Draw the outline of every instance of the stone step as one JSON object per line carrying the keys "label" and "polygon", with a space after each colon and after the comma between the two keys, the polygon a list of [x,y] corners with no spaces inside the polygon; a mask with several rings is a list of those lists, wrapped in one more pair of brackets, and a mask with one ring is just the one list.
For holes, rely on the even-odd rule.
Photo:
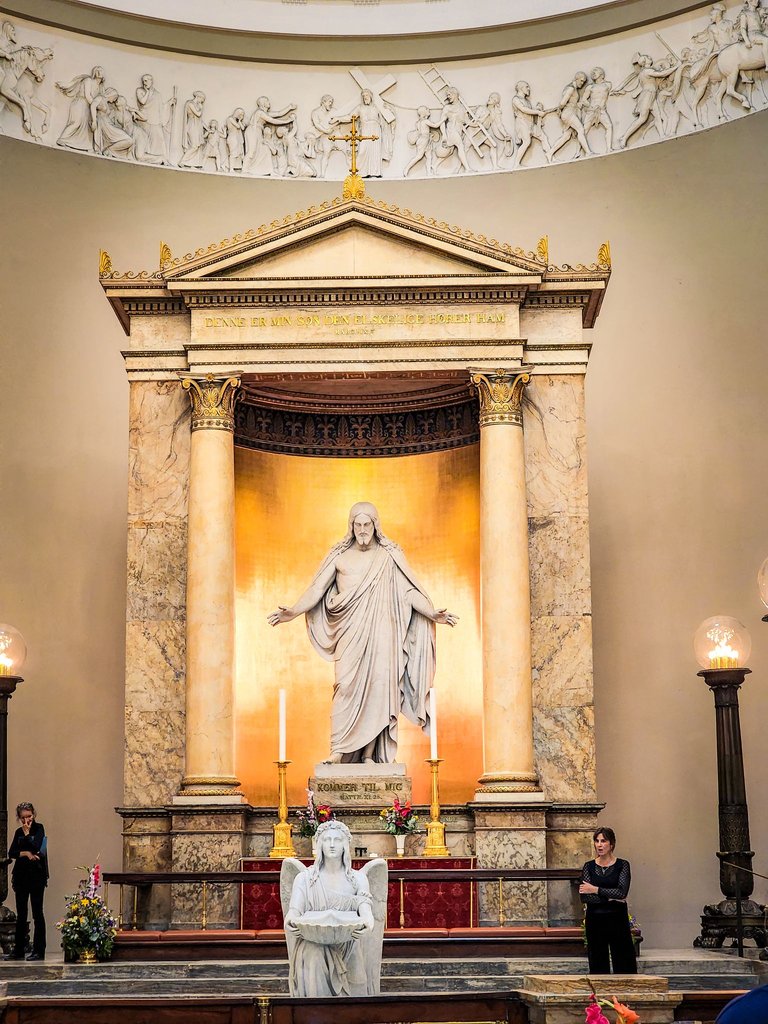
{"label": "stone step", "polygon": [[34,981],[8,982],[7,996],[16,998],[75,997],[86,999],[90,997],[135,997],[168,996],[203,997],[214,995],[253,997],[257,995],[288,994],[287,979],[262,979],[256,984],[250,984],[240,979],[223,979],[215,981],[201,981],[195,984],[182,980],[155,979],[129,983],[128,987],[124,981],[62,981],[56,982]]}
{"label": "stone step", "polygon": [[430,958],[415,963],[411,960],[383,960],[382,965],[382,977],[397,977],[417,973],[427,976],[462,976],[470,974],[481,976],[501,976],[507,978],[513,973],[520,976],[529,973],[579,973],[586,968],[586,961],[570,958],[536,958],[526,959],[494,958],[434,959]]}
{"label": "stone step", "polygon": [[[21,980],[8,982],[8,995],[15,997],[76,996],[82,998],[101,996],[124,996],[128,994],[136,997],[166,995],[205,996],[220,995],[252,997],[261,994],[287,994],[287,979],[274,977],[255,980],[240,978],[198,979],[194,980],[159,978],[134,980],[127,984],[125,979],[63,980],[59,981]],[[413,993],[490,992],[508,991],[521,988],[524,976],[429,976],[414,974],[382,979],[382,993]],[[670,989],[678,991],[739,990],[755,987],[755,976],[747,974],[726,976],[694,974],[677,976],[670,980]]]}
{"label": "stone step", "polygon": [[[47,963],[42,964],[8,963],[0,966],[0,980],[87,980],[92,978],[132,980],[148,977],[174,979],[250,978],[255,981],[265,977],[287,977],[288,967],[286,960],[260,960],[256,961],[204,961],[184,962],[108,963],[89,966],[84,965]],[[587,961],[581,958],[458,958],[438,959],[429,958],[415,964],[412,960],[385,960],[382,964],[382,977],[395,977],[416,972],[429,976],[458,976],[466,974],[510,976],[521,976],[531,973],[579,974],[587,972]],[[665,957],[641,958],[639,968],[641,973],[669,976],[692,975],[743,976],[768,967],[755,961],[724,956],[718,959],[678,959]]]}
{"label": "stone step", "polygon": [[[288,966],[285,960],[254,961],[107,963],[89,966],[73,964],[40,964],[8,963],[0,967],[0,978],[4,980],[73,981],[94,979],[132,981],[150,977],[161,979],[250,979],[255,982],[268,977],[287,978]],[[564,958],[513,960],[500,958],[434,959],[429,958],[416,964],[408,960],[385,960],[382,965],[382,977],[396,977],[401,975],[460,976],[467,974],[508,976],[511,970],[520,975],[527,973],[579,973],[587,966],[578,960]]]}
{"label": "stone step", "polygon": [[721,958],[683,959],[673,958],[656,955],[649,957],[641,957],[638,962],[640,971],[647,974],[673,975],[679,973],[715,973],[722,975],[748,973],[754,973],[759,968],[760,962],[745,958],[731,957],[724,954]]}
{"label": "stone step", "polygon": [[[134,995],[246,995],[287,993],[288,963],[284,960],[239,961],[112,963],[89,966],[50,961],[41,964],[7,963],[0,965],[0,980],[8,983],[8,994],[15,997]],[[382,991],[400,994],[479,991],[506,991],[521,988],[526,974],[586,974],[586,958],[495,958],[385,960],[382,965]],[[765,963],[716,951],[652,951],[640,959],[640,973],[667,976],[673,990],[731,990],[751,988],[762,982],[768,969]]]}

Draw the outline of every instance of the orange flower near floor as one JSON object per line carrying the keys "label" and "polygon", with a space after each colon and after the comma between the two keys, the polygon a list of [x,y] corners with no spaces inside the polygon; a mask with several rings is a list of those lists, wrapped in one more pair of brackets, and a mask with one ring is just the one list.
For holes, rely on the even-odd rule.
{"label": "orange flower near floor", "polygon": [[640,1018],[638,1014],[630,1008],[623,1004],[619,1003],[615,996],[613,998],[613,1007],[617,1014],[617,1024],[638,1024]]}

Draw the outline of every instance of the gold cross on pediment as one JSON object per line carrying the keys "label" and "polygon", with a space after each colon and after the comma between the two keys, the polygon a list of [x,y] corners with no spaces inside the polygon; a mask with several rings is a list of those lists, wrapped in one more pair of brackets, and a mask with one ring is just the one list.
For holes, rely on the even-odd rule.
{"label": "gold cross on pediment", "polygon": [[351,130],[345,135],[331,135],[327,137],[333,141],[344,141],[350,143],[351,151],[351,160],[350,173],[344,182],[343,199],[360,198],[365,194],[365,186],[357,171],[357,147],[360,141],[374,141],[379,139],[378,134],[362,135],[357,130],[357,123],[359,115],[353,114],[351,118]]}
{"label": "gold cross on pediment", "polygon": [[379,136],[375,134],[366,136],[361,134],[357,131],[357,122],[359,115],[353,114],[351,117],[351,128],[349,133],[345,135],[330,135],[329,139],[335,141],[345,141],[350,143],[351,149],[351,160],[350,175],[357,175],[357,146],[360,141],[369,140],[373,141],[378,140]]}

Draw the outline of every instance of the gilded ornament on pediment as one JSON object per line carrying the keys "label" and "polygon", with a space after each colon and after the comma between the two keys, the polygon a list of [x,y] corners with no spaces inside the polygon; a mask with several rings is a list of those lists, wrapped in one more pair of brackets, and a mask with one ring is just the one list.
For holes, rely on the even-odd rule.
{"label": "gilded ornament on pediment", "polygon": [[173,259],[171,250],[167,243],[161,241],[159,253],[159,268],[161,272],[167,269],[170,264],[172,263]]}
{"label": "gilded ornament on pediment", "polygon": [[182,388],[188,391],[192,405],[192,430],[205,429],[223,429],[231,431],[234,429],[234,407],[238,397],[241,378],[239,374],[225,377],[217,377],[212,374],[208,374],[203,377],[181,375]]}
{"label": "gilded ornament on pediment", "polygon": [[363,180],[358,174],[354,173],[347,176],[344,182],[342,196],[343,200],[353,200],[362,198],[365,194],[365,185]]}
{"label": "gilded ornament on pediment", "polygon": [[603,266],[611,267],[611,253],[609,241],[605,241],[598,249],[597,259],[598,265]]}
{"label": "gilded ornament on pediment", "polygon": [[480,428],[495,424],[509,424],[522,426],[522,398],[524,389],[530,380],[532,367],[522,367],[514,370],[497,369],[496,371],[485,371],[470,369],[470,382],[477,389],[480,405]]}
{"label": "gilded ornament on pediment", "polygon": [[101,249],[99,255],[99,277],[104,278],[113,273],[113,267],[111,258],[109,254],[106,250]]}
{"label": "gilded ornament on pediment", "polygon": [[539,240],[536,247],[536,258],[548,266],[549,264],[549,256],[548,235],[544,235]]}

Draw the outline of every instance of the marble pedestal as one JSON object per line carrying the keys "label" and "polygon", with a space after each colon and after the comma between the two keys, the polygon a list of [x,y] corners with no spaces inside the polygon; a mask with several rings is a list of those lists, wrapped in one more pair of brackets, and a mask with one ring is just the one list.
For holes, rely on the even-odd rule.
{"label": "marble pedestal", "polygon": [[[475,842],[478,868],[508,868],[521,869],[546,867],[546,805],[497,805],[475,804]],[[522,925],[540,925],[547,920],[547,884],[543,882],[507,882],[480,885],[478,895],[479,921],[481,926],[517,924]]]}
{"label": "marble pedestal", "polygon": [[[246,810],[226,805],[217,807],[204,805],[196,807],[173,808],[171,823],[172,871],[236,871],[245,852]],[[206,885],[205,900],[201,883],[173,885],[171,912],[171,928],[237,928],[239,924],[239,888],[237,884],[223,883]]]}
{"label": "marble pedestal", "polygon": [[[546,816],[546,867],[551,868],[580,868],[584,862],[594,856],[592,836],[597,824],[597,816],[603,805],[574,803],[549,805]],[[583,907],[578,894],[578,886],[566,880],[558,880],[547,883],[547,902],[549,926],[580,926],[583,919]]]}
{"label": "marble pedestal", "polygon": [[587,1005],[591,994],[590,981],[593,985],[599,998],[611,999],[615,996],[619,1001],[639,1014],[643,1024],[673,1024],[675,1007],[682,1001],[682,993],[670,992],[668,978],[641,975],[583,976],[537,975],[525,977],[520,995],[527,1005],[529,1024],[583,1024]]}
{"label": "marble pedestal", "polygon": [[[172,853],[171,820],[164,808],[118,808],[123,820],[123,870],[127,872],[166,872],[172,870]],[[166,929],[171,918],[171,886],[152,885],[135,891],[130,887],[124,888],[120,912],[124,927],[136,926],[145,929]]]}
{"label": "marble pedestal", "polygon": [[374,763],[336,764],[321,763],[315,766],[314,774],[309,780],[309,788],[314,791],[316,803],[329,803],[338,817],[343,817],[343,807],[376,807],[380,809],[392,804],[395,798],[402,803],[411,799],[412,787],[411,778],[406,775],[406,765],[397,763],[387,764]]}
{"label": "marble pedestal", "polygon": [[[412,781],[404,764],[361,763],[339,764],[320,763],[314,766],[314,775],[307,781],[315,796],[316,803],[330,803],[336,816],[345,822],[353,834],[353,855],[391,857],[395,855],[395,839],[383,830],[380,812],[396,799],[403,803],[411,799]],[[407,855],[418,855],[419,841],[425,837],[407,836]]]}
{"label": "marble pedestal", "polygon": [[[593,856],[591,839],[601,805],[591,804],[510,803],[505,805],[478,803],[473,804],[477,866],[482,868],[528,869],[533,868],[561,868],[580,869],[583,862]],[[576,885],[566,880],[546,882],[506,882],[481,885],[478,897],[480,925],[580,925],[583,914]]]}

